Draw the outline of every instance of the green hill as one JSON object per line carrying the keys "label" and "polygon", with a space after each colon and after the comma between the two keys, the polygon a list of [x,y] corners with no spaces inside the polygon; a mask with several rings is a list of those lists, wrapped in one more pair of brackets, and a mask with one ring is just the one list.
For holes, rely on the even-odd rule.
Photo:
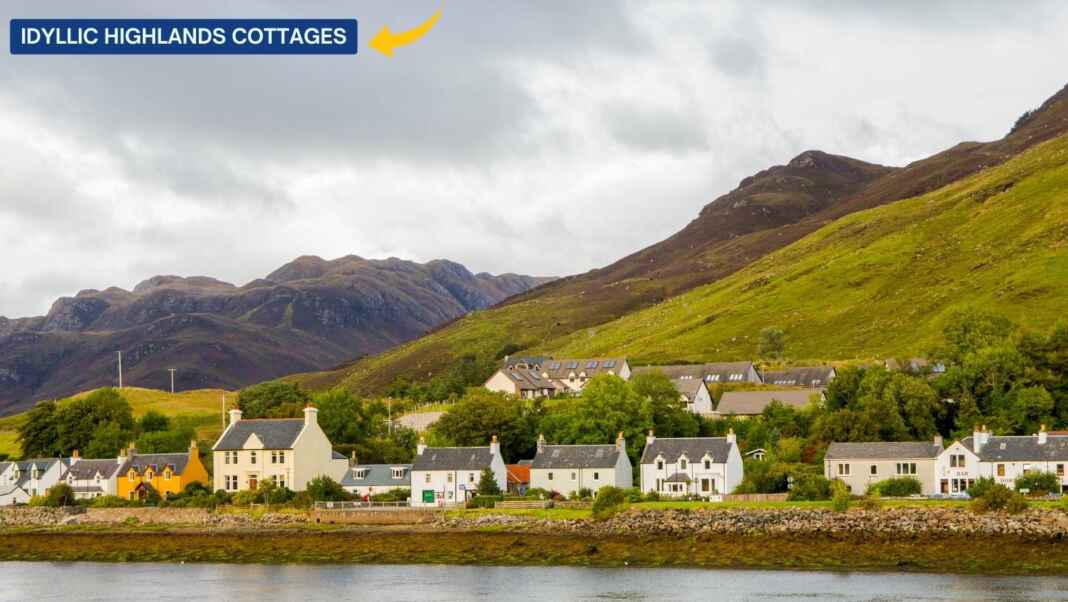
{"label": "green hill", "polygon": [[[232,403],[236,398],[236,393],[218,389],[204,389],[179,392],[174,394],[159,390],[134,387],[124,387],[121,391],[122,396],[130,403],[134,416],[139,417],[151,409],[168,416],[187,415],[197,418],[197,436],[203,439],[214,439],[222,432],[222,397],[225,395],[228,402]],[[16,458],[21,452],[17,440],[17,430],[25,418],[25,412],[0,418],[0,451]],[[92,390],[77,394],[73,398],[84,397],[94,392]]]}
{"label": "green hill", "polygon": [[538,347],[562,356],[626,355],[641,361],[749,358],[755,355],[759,330],[767,325],[785,328],[791,356],[810,358],[884,357],[920,353],[939,338],[943,319],[954,309],[973,308],[997,311],[1025,326],[1045,329],[1068,314],[1068,135],[1037,146],[1002,165],[927,194],[848,216],[724,279],[609,323]]}

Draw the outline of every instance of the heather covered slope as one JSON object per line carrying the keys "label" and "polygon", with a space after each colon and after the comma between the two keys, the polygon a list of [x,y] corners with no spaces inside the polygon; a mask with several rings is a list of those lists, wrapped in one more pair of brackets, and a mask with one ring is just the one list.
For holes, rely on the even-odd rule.
{"label": "heather covered slope", "polygon": [[759,329],[770,325],[785,328],[791,356],[833,358],[901,356],[922,353],[939,338],[943,319],[954,309],[972,308],[998,312],[1027,327],[1045,329],[1068,315],[1068,143],[1068,135],[1035,147],[1004,164],[928,194],[848,216],[722,280],[597,328],[542,345],[539,349],[565,355],[627,355],[639,361],[725,359],[754,357]]}
{"label": "heather covered slope", "polygon": [[240,287],[208,277],[156,276],[131,289],[88,290],[56,301],[46,316],[10,320],[0,317],[0,414],[23,408],[40,399],[63,397],[82,390],[116,384],[116,351],[123,351],[126,384],[156,388],[169,388],[169,368],[176,368],[178,388],[234,388],[300,371],[324,369],[361,355],[378,352],[421,335],[443,323],[541,284],[546,279],[515,275],[472,274],[463,265],[441,260],[421,264],[397,259],[371,260],[350,256],[330,261],[305,255],[266,276]]}
{"label": "heather covered slope", "polygon": [[804,152],[785,166],[773,167],[743,181],[739,188],[709,204],[695,220],[674,236],[604,268],[543,285],[490,310],[471,314],[416,340],[386,352],[328,372],[300,375],[296,378],[312,387],[326,387],[341,383],[360,392],[380,390],[398,377],[421,379],[445,369],[466,353],[490,358],[508,345],[526,348],[554,348],[561,336],[576,340],[593,337],[597,326],[704,284],[715,282],[851,213],[929,192],[1001,163],[1035,145],[1068,131],[1068,86],[1022,118],[1004,138],[989,143],[966,142],[902,168],[887,168],[815,151]]}

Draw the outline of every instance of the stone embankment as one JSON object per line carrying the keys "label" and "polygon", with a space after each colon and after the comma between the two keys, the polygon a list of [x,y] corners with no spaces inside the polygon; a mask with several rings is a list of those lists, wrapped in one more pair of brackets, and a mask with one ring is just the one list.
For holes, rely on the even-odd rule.
{"label": "stone embankment", "polygon": [[69,509],[36,507],[17,507],[13,508],[0,508],[0,528],[21,528],[52,527],[70,525],[91,525],[130,526],[144,524],[203,527],[208,528],[255,528],[290,525],[309,522],[305,513],[263,513],[257,514],[218,512],[197,508],[74,508]]}
{"label": "stone embankment", "polygon": [[1068,536],[1068,514],[1056,509],[1032,509],[1017,515],[998,513],[976,514],[965,508],[924,508],[908,507],[873,510],[855,509],[842,513],[821,509],[699,509],[627,510],[603,521],[585,520],[548,520],[516,515],[482,515],[474,518],[452,517],[437,522],[439,526],[455,529],[502,528],[518,531],[544,533],[568,532],[589,535],[666,536],[721,535],[753,536],[757,535],[871,537],[892,537],[899,538],[956,535],[1021,537],[1032,539],[1060,539]]}

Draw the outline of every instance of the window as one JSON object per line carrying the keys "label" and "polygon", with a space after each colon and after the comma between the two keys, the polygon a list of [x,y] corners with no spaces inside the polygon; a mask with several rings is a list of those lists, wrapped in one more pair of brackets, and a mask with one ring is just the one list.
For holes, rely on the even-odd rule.
{"label": "window", "polygon": [[595,480],[599,480],[599,474],[598,472],[594,472],[593,475],[593,479]]}
{"label": "window", "polygon": [[1003,464],[998,464],[997,467],[997,476],[1002,477],[1006,476],[1005,475],[1005,465]]}
{"label": "window", "polygon": [[276,464],[277,462],[277,452],[275,451],[271,451],[271,464]]}
{"label": "window", "polygon": [[453,483],[453,475],[452,473],[448,473],[447,476],[447,482],[449,483]]}
{"label": "window", "polygon": [[253,465],[257,463],[257,452],[253,450],[254,451],[250,451],[250,461]]}
{"label": "window", "polygon": [[553,474],[552,472],[548,472],[547,475],[547,480],[552,481],[553,479]]}
{"label": "window", "polygon": [[838,470],[837,473],[841,476],[846,476],[850,475],[850,465],[846,463],[837,465]]}
{"label": "window", "polygon": [[1057,464],[1056,467],[1056,473],[1058,477],[1063,477],[1064,475],[1064,464]]}
{"label": "window", "polygon": [[609,369],[614,367],[615,365],[615,361],[613,360],[608,360],[610,361],[606,361],[602,364],[603,368]]}
{"label": "window", "polygon": [[469,473],[468,478],[468,482],[470,483],[474,483],[475,481],[475,473]]}
{"label": "window", "polygon": [[896,467],[898,475],[913,475],[917,474],[917,469],[915,463],[897,463]]}
{"label": "window", "polygon": [[662,460],[657,460],[656,465],[657,469],[659,470],[663,470],[664,468],[664,461]]}
{"label": "window", "polygon": [[224,452],[224,464],[230,464],[230,452]]}
{"label": "window", "polygon": [[685,459],[680,459],[679,462],[680,469],[685,470],[687,467],[687,460]]}
{"label": "window", "polygon": [[164,471],[163,476],[164,480],[170,480],[172,475],[171,471],[168,469]]}
{"label": "window", "polygon": [[870,466],[870,474],[873,475],[877,475],[878,473],[878,469],[877,465],[873,464],[871,465]]}
{"label": "window", "polygon": [[571,472],[571,480],[574,481],[577,479],[577,475],[575,472]]}
{"label": "window", "polygon": [[237,490],[238,486],[238,477],[235,475],[225,475],[225,490]]}
{"label": "window", "polygon": [[704,469],[706,470],[710,470],[711,468],[711,462],[709,459],[705,459],[704,462]]}
{"label": "window", "polygon": [[428,483],[428,485],[431,481],[431,477],[430,473],[425,473],[425,483]]}
{"label": "window", "polygon": [[589,369],[593,369],[597,367],[598,363],[598,361],[594,360],[592,360],[587,363],[586,368]]}
{"label": "window", "polygon": [[965,468],[965,456],[962,454],[955,454],[950,456],[950,467],[957,468]]}
{"label": "window", "polygon": [[392,468],[392,479],[403,479],[405,472],[405,468]]}

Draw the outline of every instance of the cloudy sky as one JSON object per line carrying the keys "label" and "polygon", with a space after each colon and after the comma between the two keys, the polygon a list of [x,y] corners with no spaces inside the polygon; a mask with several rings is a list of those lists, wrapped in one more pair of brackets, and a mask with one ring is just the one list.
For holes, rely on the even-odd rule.
{"label": "cloudy sky", "polygon": [[0,316],[43,314],[57,296],[114,285],[128,288],[153,274],[212,275],[241,285],[300,255],[454,259],[477,271],[564,275],[600,266],[671,234],[746,176],[812,148],[898,166],[965,140],[990,140],[1004,135],[1016,117],[1068,83],[1068,5],[1058,3],[959,4],[827,2],[500,2],[449,0],[438,25],[425,39],[387,59],[366,44],[385,23],[395,31],[415,26],[442,5],[440,1],[370,2],[262,1],[153,3],[11,0],[3,2],[0,44],[7,55],[8,18],[61,17],[356,17],[361,27],[360,53],[354,57],[83,57],[3,56],[0,70]]}

